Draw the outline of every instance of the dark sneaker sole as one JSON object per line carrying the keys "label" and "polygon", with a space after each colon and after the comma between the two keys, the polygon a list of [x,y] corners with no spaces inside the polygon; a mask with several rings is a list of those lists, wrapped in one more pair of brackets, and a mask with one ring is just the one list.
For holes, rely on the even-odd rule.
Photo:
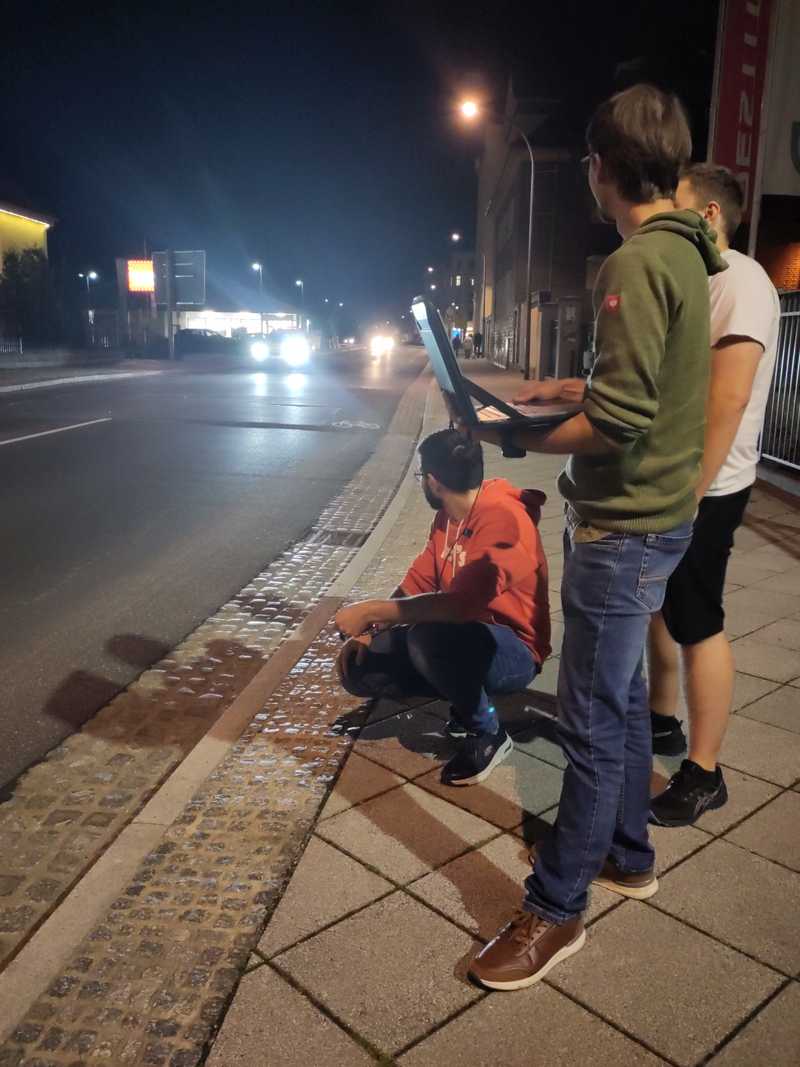
{"label": "dark sneaker sole", "polygon": [[496,981],[482,978],[470,971],[471,976],[484,987],[499,991],[513,991],[529,987],[542,979],[556,966],[583,948],[586,941],[586,931],[582,930],[576,938],[556,953],[534,974],[521,979],[510,981]]}
{"label": "dark sneaker sole", "polygon": [[648,899],[657,893],[659,886],[658,881],[655,877],[645,885],[636,887],[598,876],[591,884],[602,887],[622,896],[637,900],[643,900]]}
{"label": "dark sneaker sole", "polygon": [[727,803],[728,799],[727,787],[723,781],[716,793],[691,816],[686,818],[667,818],[660,816],[651,809],[649,817],[649,821],[653,824],[666,827],[675,828],[693,825],[700,819],[705,812],[719,809]]}
{"label": "dark sneaker sole", "polygon": [[669,733],[662,736],[653,736],[652,749],[654,755],[674,756],[686,754],[687,750],[687,743],[684,734],[677,735],[673,733]]}
{"label": "dark sneaker sole", "polygon": [[511,738],[507,736],[506,740],[495,753],[491,761],[486,767],[476,774],[467,778],[443,781],[443,784],[457,787],[473,785],[480,783],[488,777],[496,766],[507,758],[512,752],[514,747]]}

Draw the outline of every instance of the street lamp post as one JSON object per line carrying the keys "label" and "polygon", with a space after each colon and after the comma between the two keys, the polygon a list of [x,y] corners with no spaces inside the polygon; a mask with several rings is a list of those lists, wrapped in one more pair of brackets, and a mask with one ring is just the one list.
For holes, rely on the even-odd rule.
{"label": "street lamp post", "polygon": [[[532,254],[534,211],[535,173],[535,159],[532,145],[525,131],[516,123],[508,119],[503,119],[517,132],[524,142],[530,158],[529,218],[528,223],[526,273],[524,340],[524,375],[527,380],[530,376],[530,298],[532,271]],[[462,116],[469,120],[477,118],[480,113],[480,106],[474,100],[466,100],[461,103],[460,109]]]}
{"label": "street lamp post", "polygon": [[93,312],[91,306],[91,291],[90,287],[91,283],[97,281],[99,277],[97,272],[92,269],[84,273],[79,273],[77,276],[85,281],[87,294],[87,322],[89,329],[89,339],[91,344],[91,328],[93,325]]}
{"label": "street lamp post", "polygon": [[304,304],[304,283],[302,279],[296,279],[295,285],[300,288],[300,292],[301,300],[300,298],[301,312],[301,328],[303,328],[305,333],[305,328],[303,324],[305,317]]}
{"label": "street lamp post", "polygon": [[264,322],[263,299],[263,265],[259,262],[252,262],[252,270],[258,273],[259,285],[259,301],[260,323],[260,332],[262,336],[264,333]]}
{"label": "street lamp post", "polygon": [[79,273],[78,277],[85,280],[87,295],[87,303],[90,298],[90,283],[97,280],[99,276],[93,269],[85,273]]}

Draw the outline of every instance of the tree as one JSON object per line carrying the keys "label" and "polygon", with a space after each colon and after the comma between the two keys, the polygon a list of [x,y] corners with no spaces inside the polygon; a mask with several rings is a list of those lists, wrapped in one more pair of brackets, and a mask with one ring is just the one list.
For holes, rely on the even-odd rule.
{"label": "tree", "polygon": [[54,306],[47,259],[42,251],[32,248],[19,251],[9,251],[3,256],[2,271],[0,275],[0,311],[6,334],[17,337],[22,337],[29,342],[49,340],[52,334]]}

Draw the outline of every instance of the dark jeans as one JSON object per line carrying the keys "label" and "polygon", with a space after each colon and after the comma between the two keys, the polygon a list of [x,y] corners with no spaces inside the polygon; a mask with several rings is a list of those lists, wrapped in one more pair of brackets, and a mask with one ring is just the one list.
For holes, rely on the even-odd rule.
{"label": "dark jeans", "polygon": [[396,698],[418,696],[440,697],[450,702],[454,715],[469,732],[496,732],[499,724],[488,695],[513,692],[525,688],[538,673],[539,667],[531,651],[508,627],[477,622],[464,623],[421,623],[410,626],[397,626],[379,633],[374,638],[362,664],[357,667],[352,660],[346,688],[354,695],[373,698],[383,696]]}
{"label": "dark jeans", "polygon": [[649,792],[652,762],[648,695],[641,668],[649,616],[661,608],[667,580],[689,545],[693,525],[689,522],[664,534],[635,535],[610,533],[595,541],[580,540],[588,531],[570,515],[564,537],[565,555],[562,595],[565,626],[558,685],[559,714],[558,733],[567,761],[556,823],[538,847],[534,871],[526,881],[525,909],[560,924],[580,914],[586,908],[588,887],[608,856],[625,872],[644,872],[652,867],[655,855],[648,836]]}

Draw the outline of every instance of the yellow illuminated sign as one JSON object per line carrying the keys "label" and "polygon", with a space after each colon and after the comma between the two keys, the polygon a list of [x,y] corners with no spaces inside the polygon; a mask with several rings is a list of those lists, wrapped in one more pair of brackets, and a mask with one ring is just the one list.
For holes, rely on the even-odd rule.
{"label": "yellow illuminated sign", "polygon": [[155,292],[155,281],[153,261],[149,259],[127,260],[128,292],[151,293]]}

